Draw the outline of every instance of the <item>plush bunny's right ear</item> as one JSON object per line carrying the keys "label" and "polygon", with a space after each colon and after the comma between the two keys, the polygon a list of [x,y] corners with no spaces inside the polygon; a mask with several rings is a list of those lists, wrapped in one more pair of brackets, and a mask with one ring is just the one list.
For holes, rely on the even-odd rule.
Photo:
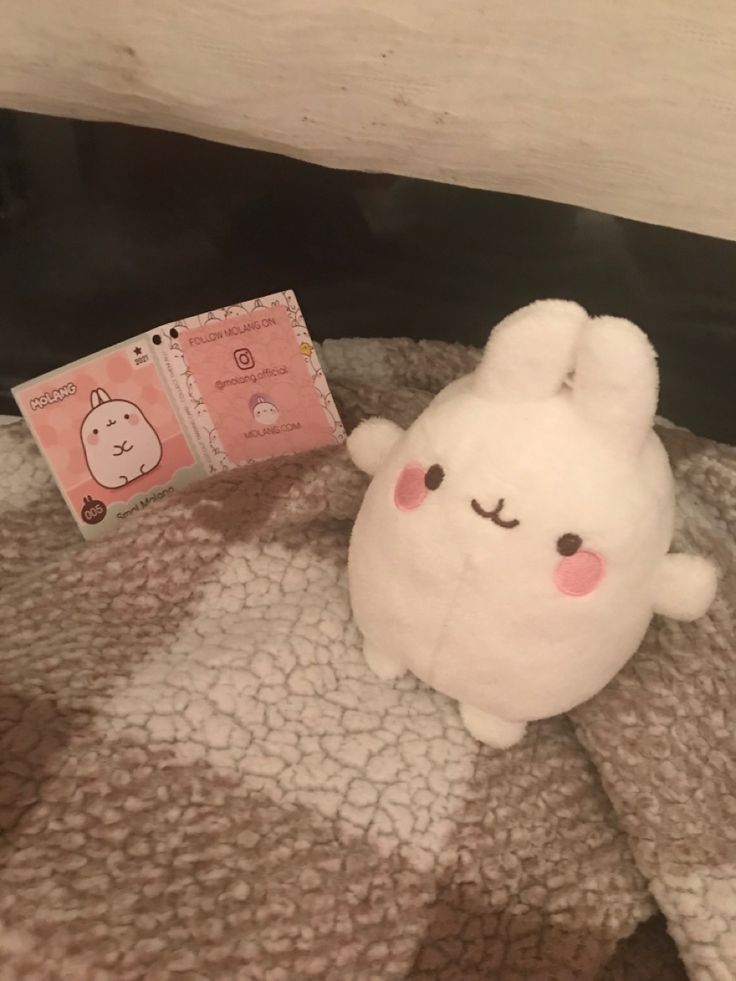
{"label": "plush bunny's right ear", "polygon": [[482,359],[474,375],[474,392],[484,398],[508,400],[547,398],[558,392],[573,366],[580,336],[589,319],[586,311],[576,302],[561,300],[545,300],[533,303],[512,313],[497,325],[492,331]]}
{"label": "plush bunny's right ear", "polygon": [[92,390],[91,397],[91,407],[94,408],[105,402],[111,401],[110,397],[106,391],[100,388]]}
{"label": "plush bunny's right ear", "polygon": [[637,453],[653,424],[658,395],[658,374],[655,352],[643,331],[628,320],[611,317],[600,317],[593,320],[583,336],[575,369],[573,388],[573,403],[580,415],[596,426],[608,441],[618,444],[622,449]]}

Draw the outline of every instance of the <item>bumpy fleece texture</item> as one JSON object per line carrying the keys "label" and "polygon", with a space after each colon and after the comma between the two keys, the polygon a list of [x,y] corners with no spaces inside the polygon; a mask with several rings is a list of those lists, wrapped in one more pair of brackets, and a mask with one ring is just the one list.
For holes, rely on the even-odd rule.
{"label": "bumpy fleece texture", "polygon": [[[387,685],[365,667],[347,599],[345,567],[348,533],[366,484],[341,451],[330,451],[220,475],[141,515],[109,541],[83,545],[24,428],[0,428],[0,979],[265,979],[515,979],[680,978],[685,974],[658,920],[644,925],[658,901],[692,978],[720,981],[736,975],[736,900],[733,623],[736,452],[674,430],[664,433],[680,486],[683,544],[715,556],[726,576],[709,617],[691,626],[655,620],[642,650],[610,686],[572,716],[532,725],[521,745],[497,755],[464,732],[453,703],[410,677]],[[324,361],[348,425],[377,412],[407,426],[437,390],[475,364],[476,352],[437,343],[344,341],[325,344]],[[660,951],[655,974],[637,950]]]}

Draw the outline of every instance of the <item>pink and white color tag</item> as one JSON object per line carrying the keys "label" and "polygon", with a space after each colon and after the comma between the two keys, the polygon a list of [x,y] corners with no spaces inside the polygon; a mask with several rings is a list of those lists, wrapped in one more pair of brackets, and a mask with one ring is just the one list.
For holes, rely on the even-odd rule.
{"label": "pink and white color tag", "polygon": [[12,392],[85,538],[107,536],[128,517],[172,492],[212,473],[275,456],[296,453],[343,442],[345,432],[295,296],[287,291],[167,324],[16,387]]}

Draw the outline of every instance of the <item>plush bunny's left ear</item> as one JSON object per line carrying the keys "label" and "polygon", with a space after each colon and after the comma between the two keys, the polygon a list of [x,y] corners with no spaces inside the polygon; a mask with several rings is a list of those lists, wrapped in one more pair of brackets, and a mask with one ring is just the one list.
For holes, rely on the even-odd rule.
{"label": "plush bunny's left ear", "polygon": [[579,413],[598,428],[604,438],[626,450],[637,454],[653,424],[658,396],[658,374],[655,352],[643,331],[627,320],[611,317],[601,317],[593,320],[583,335],[575,368],[573,387],[574,404]]}
{"label": "plush bunny's left ear", "polygon": [[547,398],[559,391],[574,362],[579,338],[589,319],[586,311],[578,303],[562,300],[546,300],[535,302],[509,315],[493,329],[481,361],[474,375],[474,392],[484,398],[508,400]]}

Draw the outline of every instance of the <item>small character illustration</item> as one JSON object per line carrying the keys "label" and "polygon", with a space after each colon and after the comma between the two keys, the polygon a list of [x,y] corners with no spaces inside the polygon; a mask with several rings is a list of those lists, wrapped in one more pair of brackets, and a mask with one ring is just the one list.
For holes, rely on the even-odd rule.
{"label": "small character illustration", "polygon": [[82,421],[80,433],[86,463],[92,477],[100,486],[111,489],[121,487],[154,470],[162,458],[162,447],[158,435],[138,405],[126,400],[112,398],[103,388],[96,388],[90,394],[91,409]]}
{"label": "small character illustration", "polygon": [[331,396],[320,393],[320,403],[327,418],[332,431],[336,436],[344,433],[343,425]]}
{"label": "small character illustration", "polygon": [[313,381],[322,373],[321,367],[317,353],[312,344],[304,340],[300,345],[300,351],[308,363],[312,373]]}
{"label": "small character illustration", "polygon": [[269,397],[262,394],[254,394],[249,401],[249,406],[252,414],[255,421],[264,426],[269,426],[275,424],[279,418],[279,412],[278,408]]}
{"label": "small character illustration", "polygon": [[83,499],[83,505],[81,511],[81,516],[83,521],[88,524],[96,524],[103,520],[107,511],[106,505],[101,500],[93,499],[90,495],[86,495]]}

